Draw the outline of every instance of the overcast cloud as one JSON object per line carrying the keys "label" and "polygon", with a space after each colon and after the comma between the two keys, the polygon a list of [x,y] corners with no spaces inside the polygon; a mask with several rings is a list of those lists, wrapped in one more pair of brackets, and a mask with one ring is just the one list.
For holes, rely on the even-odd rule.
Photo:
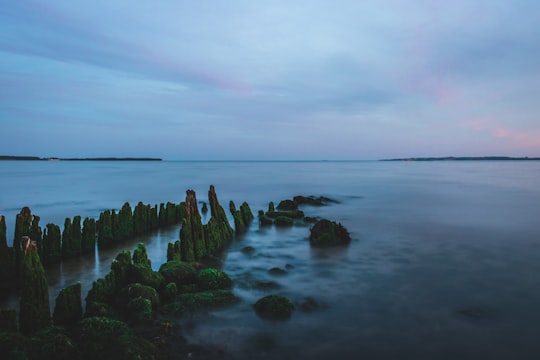
{"label": "overcast cloud", "polygon": [[459,0],[448,2],[423,0],[307,1],[230,1],[65,0],[38,1],[6,0],[0,8],[0,154],[73,157],[80,156],[153,156],[179,160],[270,159],[370,159],[416,156],[479,155],[540,156],[540,2],[531,0]]}

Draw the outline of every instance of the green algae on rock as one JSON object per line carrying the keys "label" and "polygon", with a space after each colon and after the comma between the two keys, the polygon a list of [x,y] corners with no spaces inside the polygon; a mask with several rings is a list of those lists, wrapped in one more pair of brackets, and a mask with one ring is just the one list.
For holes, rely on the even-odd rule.
{"label": "green algae on rock", "polygon": [[224,272],[220,270],[212,268],[207,268],[199,271],[197,275],[197,284],[201,290],[209,290],[228,289],[232,287],[233,283],[230,277]]}
{"label": "green algae on rock", "polygon": [[294,310],[294,306],[292,302],[287,298],[283,296],[279,295],[267,295],[256,302],[253,306],[255,311],[258,316],[264,319],[273,320],[286,320],[290,318],[292,313]]}
{"label": "green algae on rock", "polygon": [[351,239],[350,235],[348,231],[344,226],[339,223],[325,219],[321,219],[311,228],[310,238],[309,238],[311,245],[323,247],[330,246],[345,245],[350,243]]}
{"label": "green algae on rock", "polygon": [[179,288],[183,285],[191,284],[196,281],[197,272],[195,268],[190,264],[186,262],[174,260],[175,261],[169,261],[161,265],[159,271],[164,278],[166,283],[174,282]]}

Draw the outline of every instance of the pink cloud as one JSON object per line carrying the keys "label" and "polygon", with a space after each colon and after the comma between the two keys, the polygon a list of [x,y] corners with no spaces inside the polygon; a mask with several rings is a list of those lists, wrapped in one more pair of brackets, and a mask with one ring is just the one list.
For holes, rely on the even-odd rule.
{"label": "pink cloud", "polygon": [[535,129],[526,131],[505,126],[500,125],[496,120],[485,118],[476,118],[474,119],[470,119],[460,122],[461,126],[471,129],[478,132],[485,133],[495,138],[507,140],[511,142],[511,144],[517,148],[524,149],[529,149],[537,151],[540,151],[540,130]]}

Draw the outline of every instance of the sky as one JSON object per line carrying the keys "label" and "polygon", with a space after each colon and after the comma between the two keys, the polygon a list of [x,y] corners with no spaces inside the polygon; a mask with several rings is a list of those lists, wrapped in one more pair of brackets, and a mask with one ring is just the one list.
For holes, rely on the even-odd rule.
{"label": "sky", "polygon": [[441,156],[540,156],[540,2],[536,0],[336,0],[332,1],[168,0],[5,0],[0,8],[0,155],[56,156],[60,157],[145,156],[176,160],[363,160],[402,157]]}

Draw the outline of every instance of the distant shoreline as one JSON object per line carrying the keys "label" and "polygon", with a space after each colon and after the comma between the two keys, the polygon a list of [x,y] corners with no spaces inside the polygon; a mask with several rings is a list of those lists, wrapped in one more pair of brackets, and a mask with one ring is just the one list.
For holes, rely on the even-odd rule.
{"label": "distant shoreline", "polygon": [[23,161],[162,161],[162,158],[130,157],[103,157],[81,158],[69,158],[47,157],[43,158],[34,156],[0,156],[0,160]]}
{"label": "distant shoreline", "polygon": [[430,157],[408,158],[384,159],[380,161],[540,161],[540,157],[518,157],[496,156],[486,156],[484,157]]}

